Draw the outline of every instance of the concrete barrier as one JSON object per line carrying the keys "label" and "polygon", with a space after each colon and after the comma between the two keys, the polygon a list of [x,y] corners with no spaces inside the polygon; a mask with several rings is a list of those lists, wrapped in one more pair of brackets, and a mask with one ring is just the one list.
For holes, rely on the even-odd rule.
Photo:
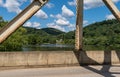
{"label": "concrete barrier", "polygon": [[34,51],[36,52],[0,52],[0,65],[1,67],[10,66],[46,66],[63,65],[71,65],[88,64],[120,64],[120,52],[118,51],[82,51],[78,52],[68,51],[38,51],[40,52]]}
{"label": "concrete barrier", "polygon": [[79,60],[81,65],[82,63],[84,65],[85,64],[89,64],[87,65],[92,64],[96,64],[94,65],[100,64],[98,65],[107,64],[112,65],[116,64],[120,64],[120,51],[81,51],[79,59],[80,58],[80,60]]}

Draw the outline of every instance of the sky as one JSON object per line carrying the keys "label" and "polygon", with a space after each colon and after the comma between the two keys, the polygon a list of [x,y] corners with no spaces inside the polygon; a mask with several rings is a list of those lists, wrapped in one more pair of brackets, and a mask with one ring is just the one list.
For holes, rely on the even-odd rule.
{"label": "sky", "polygon": [[[75,30],[76,18],[76,0],[49,0],[49,2],[44,6],[30,19],[22,26],[35,28],[37,29],[46,28],[55,28],[60,30],[66,32],[70,31]],[[87,26],[88,25],[93,23],[102,21],[104,20],[115,19],[115,18],[111,13],[107,7],[106,7],[102,1],[103,0],[84,0],[84,16],[83,27]],[[1,16],[5,19],[3,20],[9,21],[15,17],[16,16],[32,2],[32,0],[0,0],[0,16]],[[120,11],[120,0],[112,0],[115,4]]]}

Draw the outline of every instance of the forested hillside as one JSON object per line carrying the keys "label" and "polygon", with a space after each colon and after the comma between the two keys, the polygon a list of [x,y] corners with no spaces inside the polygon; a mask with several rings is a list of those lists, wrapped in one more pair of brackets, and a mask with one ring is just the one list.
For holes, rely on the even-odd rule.
{"label": "forested hillside", "polygon": [[101,46],[99,45],[105,46],[109,46],[114,47],[112,46],[116,47],[120,47],[120,23],[118,21],[114,20],[108,20],[106,21],[99,22],[86,26],[84,29],[84,33],[83,31],[84,39],[84,44],[87,45],[96,45]]}
{"label": "forested hillside", "polygon": [[[0,46],[0,51],[4,51],[7,50],[5,51],[14,50],[14,51],[21,50],[22,48],[22,46],[29,45],[34,45],[47,44],[45,43],[50,44],[57,44],[55,43],[64,44],[74,44],[75,42],[74,43],[75,35],[75,31],[71,31],[66,33],[56,29],[52,28],[48,28],[38,29],[26,27],[22,27],[19,29],[11,36],[4,42]],[[114,48],[118,48],[119,50],[120,46],[120,23],[118,21],[114,20],[104,20],[106,21],[98,22],[94,23],[89,25],[85,27],[84,26],[83,32],[83,36],[84,36],[83,40],[83,44],[85,45],[100,46]],[[0,30],[7,22],[8,21],[4,21],[1,16],[0,19]]]}

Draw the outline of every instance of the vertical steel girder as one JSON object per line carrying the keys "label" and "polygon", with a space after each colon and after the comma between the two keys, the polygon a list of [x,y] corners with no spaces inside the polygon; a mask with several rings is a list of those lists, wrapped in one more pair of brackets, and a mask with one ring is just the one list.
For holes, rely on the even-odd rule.
{"label": "vertical steel girder", "polygon": [[76,27],[75,40],[75,50],[76,50],[78,51],[82,49],[82,43],[83,33],[83,29],[82,31],[83,27],[83,0],[76,0],[77,5],[76,9],[77,9],[76,13],[77,12],[76,18],[77,16],[76,21]]}
{"label": "vertical steel girder", "polygon": [[[76,35],[75,40],[75,49],[79,51],[80,49],[81,51],[82,47],[83,33],[82,29],[83,23],[83,0],[76,0],[77,6],[77,12],[76,25],[76,33],[75,37]],[[105,4],[113,14],[117,19],[118,20],[120,21],[120,12],[117,8],[112,1],[113,0],[103,0],[103,1]]]}

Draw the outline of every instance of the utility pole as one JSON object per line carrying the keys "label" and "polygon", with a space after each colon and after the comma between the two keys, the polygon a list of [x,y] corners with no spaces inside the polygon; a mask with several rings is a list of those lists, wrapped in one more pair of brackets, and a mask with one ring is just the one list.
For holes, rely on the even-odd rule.
{"label": "utility pole", "polygon": [[82,46],[83,34],[83,0],[76,0],[77,7],[76,8],[77,11],[75,12],[77,13],[76,16],[76,27],[75,40],[75,50],[80,51],[78,50],[82,50],[83,44]]}

